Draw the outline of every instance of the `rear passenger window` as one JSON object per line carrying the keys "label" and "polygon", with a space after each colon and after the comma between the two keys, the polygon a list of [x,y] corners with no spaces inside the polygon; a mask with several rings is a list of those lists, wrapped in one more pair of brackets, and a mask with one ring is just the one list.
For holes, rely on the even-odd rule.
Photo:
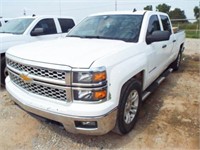
{"label": "rear passenger window", "polygon": [[59,21],[61,28],[62,32],[65,33],[69,31],[69,29],[73,28],[75,24],[73,20],[71,19],[61,19],[61,18],[57,20]]}
{"label": "rear passenger window", "polygon": [[170,22],[167,16],[161,15],[161,17],[160,15],[161,19],[164,31],[169,31],[171,34],[171,27]]}
{"label": "rear passenger window", "polygon": [[42,28],[44,33],[43,35],[54,34],[58,33],[57,32],[54,20],[52,19],[44,19],[40,21],[39,21],[34,28],[33,30],[34,32],[35,28]]}
{"label": "rear passenger window", "polygon": [[155,31],[159,31],[161,28],[160,27],[159,20],[157,15],[153,15],[152,17],[151,15],[149,22],[147,32],[147,36],[150,35]]}

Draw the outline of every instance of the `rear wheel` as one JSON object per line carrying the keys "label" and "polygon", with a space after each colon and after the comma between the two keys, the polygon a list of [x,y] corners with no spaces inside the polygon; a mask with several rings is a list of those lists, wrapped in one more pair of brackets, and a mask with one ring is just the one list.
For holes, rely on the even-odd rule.
{"label": "rear wheel", "polygon": [[125,86],[123,87],[122,91],[120,101],[118,108],[118,113],[116,125],[114,132],[115,132],[119,134],[125,134],[131,131],[135,124],[137,120],[140,108],[141,108],[141,84],[139,81],[135,80],[133,80]]}
{"label": "rear wheel", "polygon": [[172,67],[174,71],[177,71],[179,69],[181,62],[182,56],[182,52],[180,51],[175,61],[171,64],[171,69]]}

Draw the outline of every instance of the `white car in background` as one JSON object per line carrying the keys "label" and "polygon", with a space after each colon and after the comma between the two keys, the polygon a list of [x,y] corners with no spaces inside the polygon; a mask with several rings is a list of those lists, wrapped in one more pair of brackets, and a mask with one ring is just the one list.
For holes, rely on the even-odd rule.
{"label": "white car in background", "polygon": [[13,19],[7,22],[5,26],[0,27],[0,54],[1,72],[0,77],[1,81],[1,85],[5,84],[6,69],[5,58],[5,53],[7,50],[9,48],[16,45],[23,44],[31,42],[44,40],[48,40],[60,37],[64,37],[70,29],[74,27],[75,24],[72,18],[66,17],[43,16],[25,16],[27,17],[22,17]]}
{"label": "white car in background", "polygon": [[0,18],[0,27],[4,26],[5,24],[9,22],[9,20],[13,19],[11,18]]}

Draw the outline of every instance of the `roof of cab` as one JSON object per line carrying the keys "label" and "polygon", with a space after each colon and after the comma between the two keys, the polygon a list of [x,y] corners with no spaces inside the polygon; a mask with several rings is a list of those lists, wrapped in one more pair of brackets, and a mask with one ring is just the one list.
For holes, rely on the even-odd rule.
{"label": "roof of cab", "polygon": [[14,18],[12,19],[25,18],[68,18],[72,19],[72,17],[68,16],[61,16],[47,15],[33,15],[31,16],[23,16]]}
{"label": "roof of cab", "polygon": [[134,15],[132,14],[137,15],[144,15],[145,12],[148,12],[144,10],[142,11],[134,11],[136,12],[130,11],[112,11],[108,12],[98,13],[90,15],[90,16],[94,16],[107,15]]}
{"label": "roof of cab", "polygon": [[144,15],[145,13],[154,14],[159,14],[166,15],[166,14],[161,12],[155,11],[141,10],[143,11],[116,11],[106,12],[98,13],[90,15],[90,16],[94,16],[109,15]]}

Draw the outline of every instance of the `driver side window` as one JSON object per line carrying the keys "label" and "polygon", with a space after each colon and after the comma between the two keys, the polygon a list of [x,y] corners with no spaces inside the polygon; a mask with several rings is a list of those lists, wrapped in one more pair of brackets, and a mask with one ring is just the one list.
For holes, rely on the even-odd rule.
{"label": "driver side window", "polygon": [[36,25],[32,31],[33,31],[37,28],[42,28],[43,30],[43,35],[54,34],[58,33],[57,32],[54,20],[52,19],[42,19],[44,20],[40,20]]}
{"label": "driver side window", "polygon": [[152,15],[149,20],[148,28],[147,31],[147,35],[146,36],[150,35],[155,31],[160,31],[161,30],[159,20],[157,15]]}

